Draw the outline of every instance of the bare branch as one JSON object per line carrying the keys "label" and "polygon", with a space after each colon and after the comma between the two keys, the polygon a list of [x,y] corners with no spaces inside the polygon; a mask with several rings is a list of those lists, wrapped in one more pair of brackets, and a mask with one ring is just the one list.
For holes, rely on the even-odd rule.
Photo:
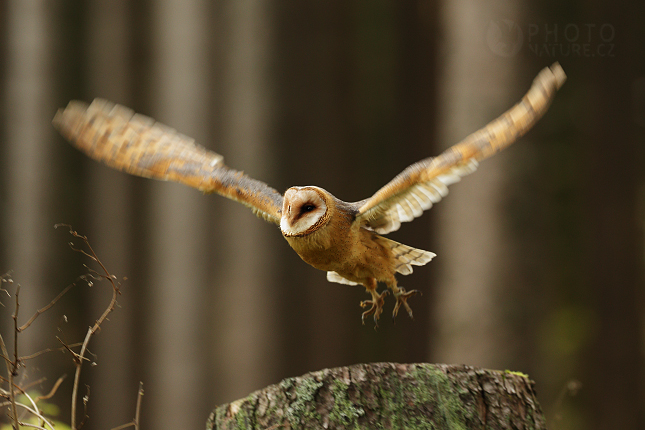
{"label": "bare branch", "polygon": [[[24,363],[26,361],[37,357],[43,354],[50,352],[58,351],[69,350],[74,347],[80,346],[82,345],[81,341],[70,345],[64,344],[65,346],[58,348],[47,348],[43,350],[37,352],[30,355],[20,357],[20,361]],[[62,344],[62,340],[58,339],[61,342]]]}
{"label": "bare branch", "polygon": [[124,424],[118,426],[111,429],[112,430],[121,430],[129,427],[133,427],[133,425],[136,429],[135,421],[131,421],[131,422]]}
{"label": "bare branch", "polygon": [[[36,385],[45,381],[47,379],[44,377],[31,383],[24,387],[21,387],[14,383],[14,387],[29,399],[35,409],[38,410],[37,403],[42,400],[46,400],[54,396],[62,382],[63,382],[67,375],[62,375],[64,376],[59,377],[47,395],[39,396],[34,399],[31,398],[27,391],[30,387]],[[0,381],[8,382],[8,380],[0,375]],[[9,400],[9,396],[7,392],[6,398]]]}
{"label": "bare branch", "polygon": [[[4,353],[0,353],[0,358],[4,359],[10,366],[12,364],[12,360],[6,355]],[[1,342],[4,347],[4,342],[1,338],[1,334],[0,336],[0,344]]]}
{"label": "bare branch", "polygon": [[85,339],[81,347],[80,355],[79,353],[75,358],[75,362],[76,368],[74,379],[72,395],[71,414],[71,429],[76,430],[76,409],[80,376],[82,365],[82,360],[88,343],[93,333],[91,326],[87,332]]}
{"label": "bare branch", "polygon": [[14,324],[14,359],[12,372],[15,376],[19,365],[18,348],[18,336],[19,330],[17,321],[19,309],[19,302],[20,284],[18,284],[16,289],[15,296],[15,309],[12,317]]}
{"label": "bare branch", "polygon": [[141,408],[142,398],[144,394],[143,386],[143,382],[141,381],[140,381],[137,399],[137,403],[135,411],[135,415],[134,422],[135,430],[139,430],[140,418],[140,412]]}
{"label": "bare branch", "polygon": [[137,430],[139,429],[140,417],[140,410],[141,406],[142,398],[144,394],[143,388],[143,384],[144,383],[140,382],[139,387],[137,398],[137,402],[135,412],[135,418],[131,422],[120,425],[111,429],[112,430],[121,430],[129,427],[133,427]]}
{"label": "bare branch", "polygon": [[46,400],[49,399],[54,396],[59,387],[65,379],[66,379],[67,375],[62,375],[64,376],[59,377],[55,384],[53,386],[49,393],[45,395],[36,397],[35,402],[37,403],[42,400]]}
{"label": "bare branch", "polygon": [[[76,421],[76,412],[78,397],[78,390],[80,382],[80,375],[88,344],[93,334],[99,330],[101,325],[115,308],[117,304],[117,298],[120,293],[118,285],[115,282],[116,277],[111,274],[100,260],[91,246],[86,236],[81,235],[71,229],[71,225],[59,224],[54,227],[56,228],[63,225],[69,228],[72,236],[83,241],[89,252],[79,248],[75,248],[73,244],[69,243],[72,249],[85,255],[97,263],[102,268],[103,274],[90,269],[90,276],[96,276],[103,279],[107,279],[112,286],[112,298],[109,304],[103,313],[93,326],[89,328],[78,354],[74,353],[76,367],[72,393],[71,418],[71,426],[72,430],[76,430],[82,426],[82,422],[77,428]],[[84,403],[86,407],[86,401]]]}
{"label": "bare branch", "polygon": [[2,355],[2,358],[4,358],[7,367],[7,371],[9,375],[10,374],[12,369],[11,370],[12,361],[10,360],[8,351],[6,347],[6,345],[1,334],[0,335],[0,351]]}
{"label": "bare branch", "polygon": [[42,383],[48,379],[45,377],[43,377],[39,379],[31,382],[27,384],[28,385],[22,387],[22,390],[26,390],[25,391],[36,385],[38,385]]}
{"label": "bare branch", "polygon": [[20,425],[25,427],[29,427],[44,430],[46,430],[46,428],[41,426],[36,425],[24,422],[20,422]]}
{"label": "bare branch", "polygon": [[[11,407],[11,415],[13,415],[13,421],[12,425],[15,430],[19,430],[19,423],[17,413],[17,405],[15,395],[14,377],[16,376],[18,365],[18,342],[17,319],[19,308],[19,298],[20,284],[18,284],[16,290],[15,297],[16,297],[14,313],[12,317],[14,322],[14,353],[15,361],[11,365],[7,362],[9,385],[9,391]],[[2,341],[2,350],[3,354],[8,355],[4,341]]]}
{"label": "bare branch", "polygon": [[[15,402],[15,404],[10,404],[10,402],[4,402],[0,403],[0,407],[8,406],[8,405],[21,407],[25,409],[30,413],[40,419],[52,430],[56,430],[53,424],[48,420],[37,410],[35,410],[28,406],[19,402]],[[33,427],[33,425],[28,425],[27,423],[19,422],[18,423],[19,426],[28,426]],[[36,427],[39,428],[45,428],[43,427]],[[17,430],[20,427],[16,427]]]}
{"label": "bare branch", "polygon": [[72,283],[64,289],[48,304],[42,308],[38,309],[34,315],[24,324],[17,329],[20,331],[22,331],[26,329],[36,320],[38,316],[45,312],[57,303],[76,283]]}
{"label": "bare branch", "polygon": [[[0,388],[0,409],[9,406],[7,414],[11,419],[13,429],[18,430],[21,426],[47,430],[54,429],[53,424],[44,418],[38,407],[38,402],[52,398],[58,390],[66,376],[59,377],[47,394],[32,398],[25,389],[14,383],[16,377],[24,361],[37,357],[47,352],[68,350],[72,355],[75,370],[72,394],[71,429],[78,430],[85,424],[87,417],[87,407],[89,400],[89,386],[87,386],[87,394],[82,398],[85,414],[79,423],[77,408],[79,401],[80,374],[85,361],[91,361],[88,355],[93,355],[88,347],[91,337],[100,329],[103,322],[107,320],[110,313],[118,306],[117,299],[120,294],[120,284],[115,276],[110,273],[92,248],[86,236],[82,236],[65,224],[57,224],[56,228],[64,226],[69,228],[69,233],[76,239],[82,240],[83,245],[79,249],[70,241],[71,249],[84,255],[100,266],[98,270],[91,268],[84,264],[88,271],[73,283],[67,286],[47,304],[39,309],[22,325],[18,324],[20,305],[20,284],[16,286],[14,311],[12,316],[14,341],[13,350],[11,356],[2,336],[0,334],[0,359],[4,360],[7,371],[7,378],[0,376],[0,381],[6,382],[9,386],[7,390]],[[107,280],[112,288],[112,297],[108,305],[98,319],[88,329],[83,341],[75,344],[67,344],[59,336],[55,337],[61,344],[61,348],[48,348],[26,356],[19,356],[19,333],[31,327],[38,317],[49,310],[60,301],[63,296],[81,279],[91,287],[94,281]],[[138,430],[143,389],[140,383],[135,413],[135,417],[132,422],[118,428],[133,427]],[[40,425],[22,422],[23,418],[18,416],[19,408],[24,409],[23,415],[30,414],[40,420]],[[31,406],[19,402],[16,397],[21,393],[27,399]],[[0,283],[12,282],[8,273],[0,277]],[[11,298],[11,293],[0,286],[0,293],[4,292]],[[28,386],[41,383],[46,379],[42,378]],[[78,353],[71,349],[81,346]]]}
{"label": "bare branch", "polygon": [[27,398],[32,405],[34,410],[38,412],[40,415],[40,411],[36,403],[30,395],[24,390],[19,388],[19,389],[23,395]]}

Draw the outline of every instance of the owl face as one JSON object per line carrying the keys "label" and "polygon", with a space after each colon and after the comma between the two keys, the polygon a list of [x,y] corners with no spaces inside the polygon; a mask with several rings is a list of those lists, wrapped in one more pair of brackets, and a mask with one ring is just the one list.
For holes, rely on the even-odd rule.
{"label": "owl face", "polygon": [[329,201],[328,193],[319,187],[311,186],[305,187],[292,187],[285,191],[280,226],[283,235],[287,237],[300,236],[304,236],[312,233],[326,224],[329,219],[329,214],[327,202]]}

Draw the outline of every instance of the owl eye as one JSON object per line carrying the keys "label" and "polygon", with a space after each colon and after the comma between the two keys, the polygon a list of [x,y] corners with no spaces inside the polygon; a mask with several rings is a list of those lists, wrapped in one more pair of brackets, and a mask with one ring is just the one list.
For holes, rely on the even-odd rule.
{"label": "owl eye", "polygon": [[307,204],[301,207],[301,213],[304,213],[314,211],[312,210],[316,209],[316,206],[311,204]]}

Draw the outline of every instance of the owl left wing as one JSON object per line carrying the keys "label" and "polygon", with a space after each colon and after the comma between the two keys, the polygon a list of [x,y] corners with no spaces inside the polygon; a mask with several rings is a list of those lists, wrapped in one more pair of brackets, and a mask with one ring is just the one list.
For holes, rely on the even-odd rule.
{"label": "owl left wing", "polygon": [[531,128],[547,110],[557,91],[565,82],[566,76],[558,62],[544,69],[535,78],[531,87],[522,100],[498,118],[434,158],[427,158],[408,167],[368,199],[354,204],[358,209],[357,221],[381,234],[385,234],[399,229],[401,223],[413,220],[443,198],[448,192],[447,186],[459,181],[462,177],[475,171],[479,161],[486,158],[507,147]]}
{"label": "owl left wing", "polygon": [[263,182],[250,178],[242,172],[231,169],[224,165],[223,157],[196,144],[194,140],[148,117],[138,114],[127,108],[101,99],[96,99],[90,105],[77,101],[70,102],[67,107],[58,111],[53,122],[58,131],[77,148],[92,158],[118,170],[139,176],[182,183],[207,193],[214,192],[239,202],[251,208],[254,213],[268,221],[280,224],[283,196]]}

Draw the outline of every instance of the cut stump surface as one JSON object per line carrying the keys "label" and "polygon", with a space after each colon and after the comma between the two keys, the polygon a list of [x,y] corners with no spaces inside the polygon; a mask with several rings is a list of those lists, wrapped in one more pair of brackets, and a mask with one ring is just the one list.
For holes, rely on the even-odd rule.
{"label": "cut stump surface", "polygon": [[533,382],[525,375],[515,372],[480,369],[461,365],[374,363],[327,369],[309,373],[299,377],[289,378],[251,394],[247,397],[216,408],[209,418],[206,429],[433,429],[516,429],[537,430],[546,429],[545,420],[537,400]]}

